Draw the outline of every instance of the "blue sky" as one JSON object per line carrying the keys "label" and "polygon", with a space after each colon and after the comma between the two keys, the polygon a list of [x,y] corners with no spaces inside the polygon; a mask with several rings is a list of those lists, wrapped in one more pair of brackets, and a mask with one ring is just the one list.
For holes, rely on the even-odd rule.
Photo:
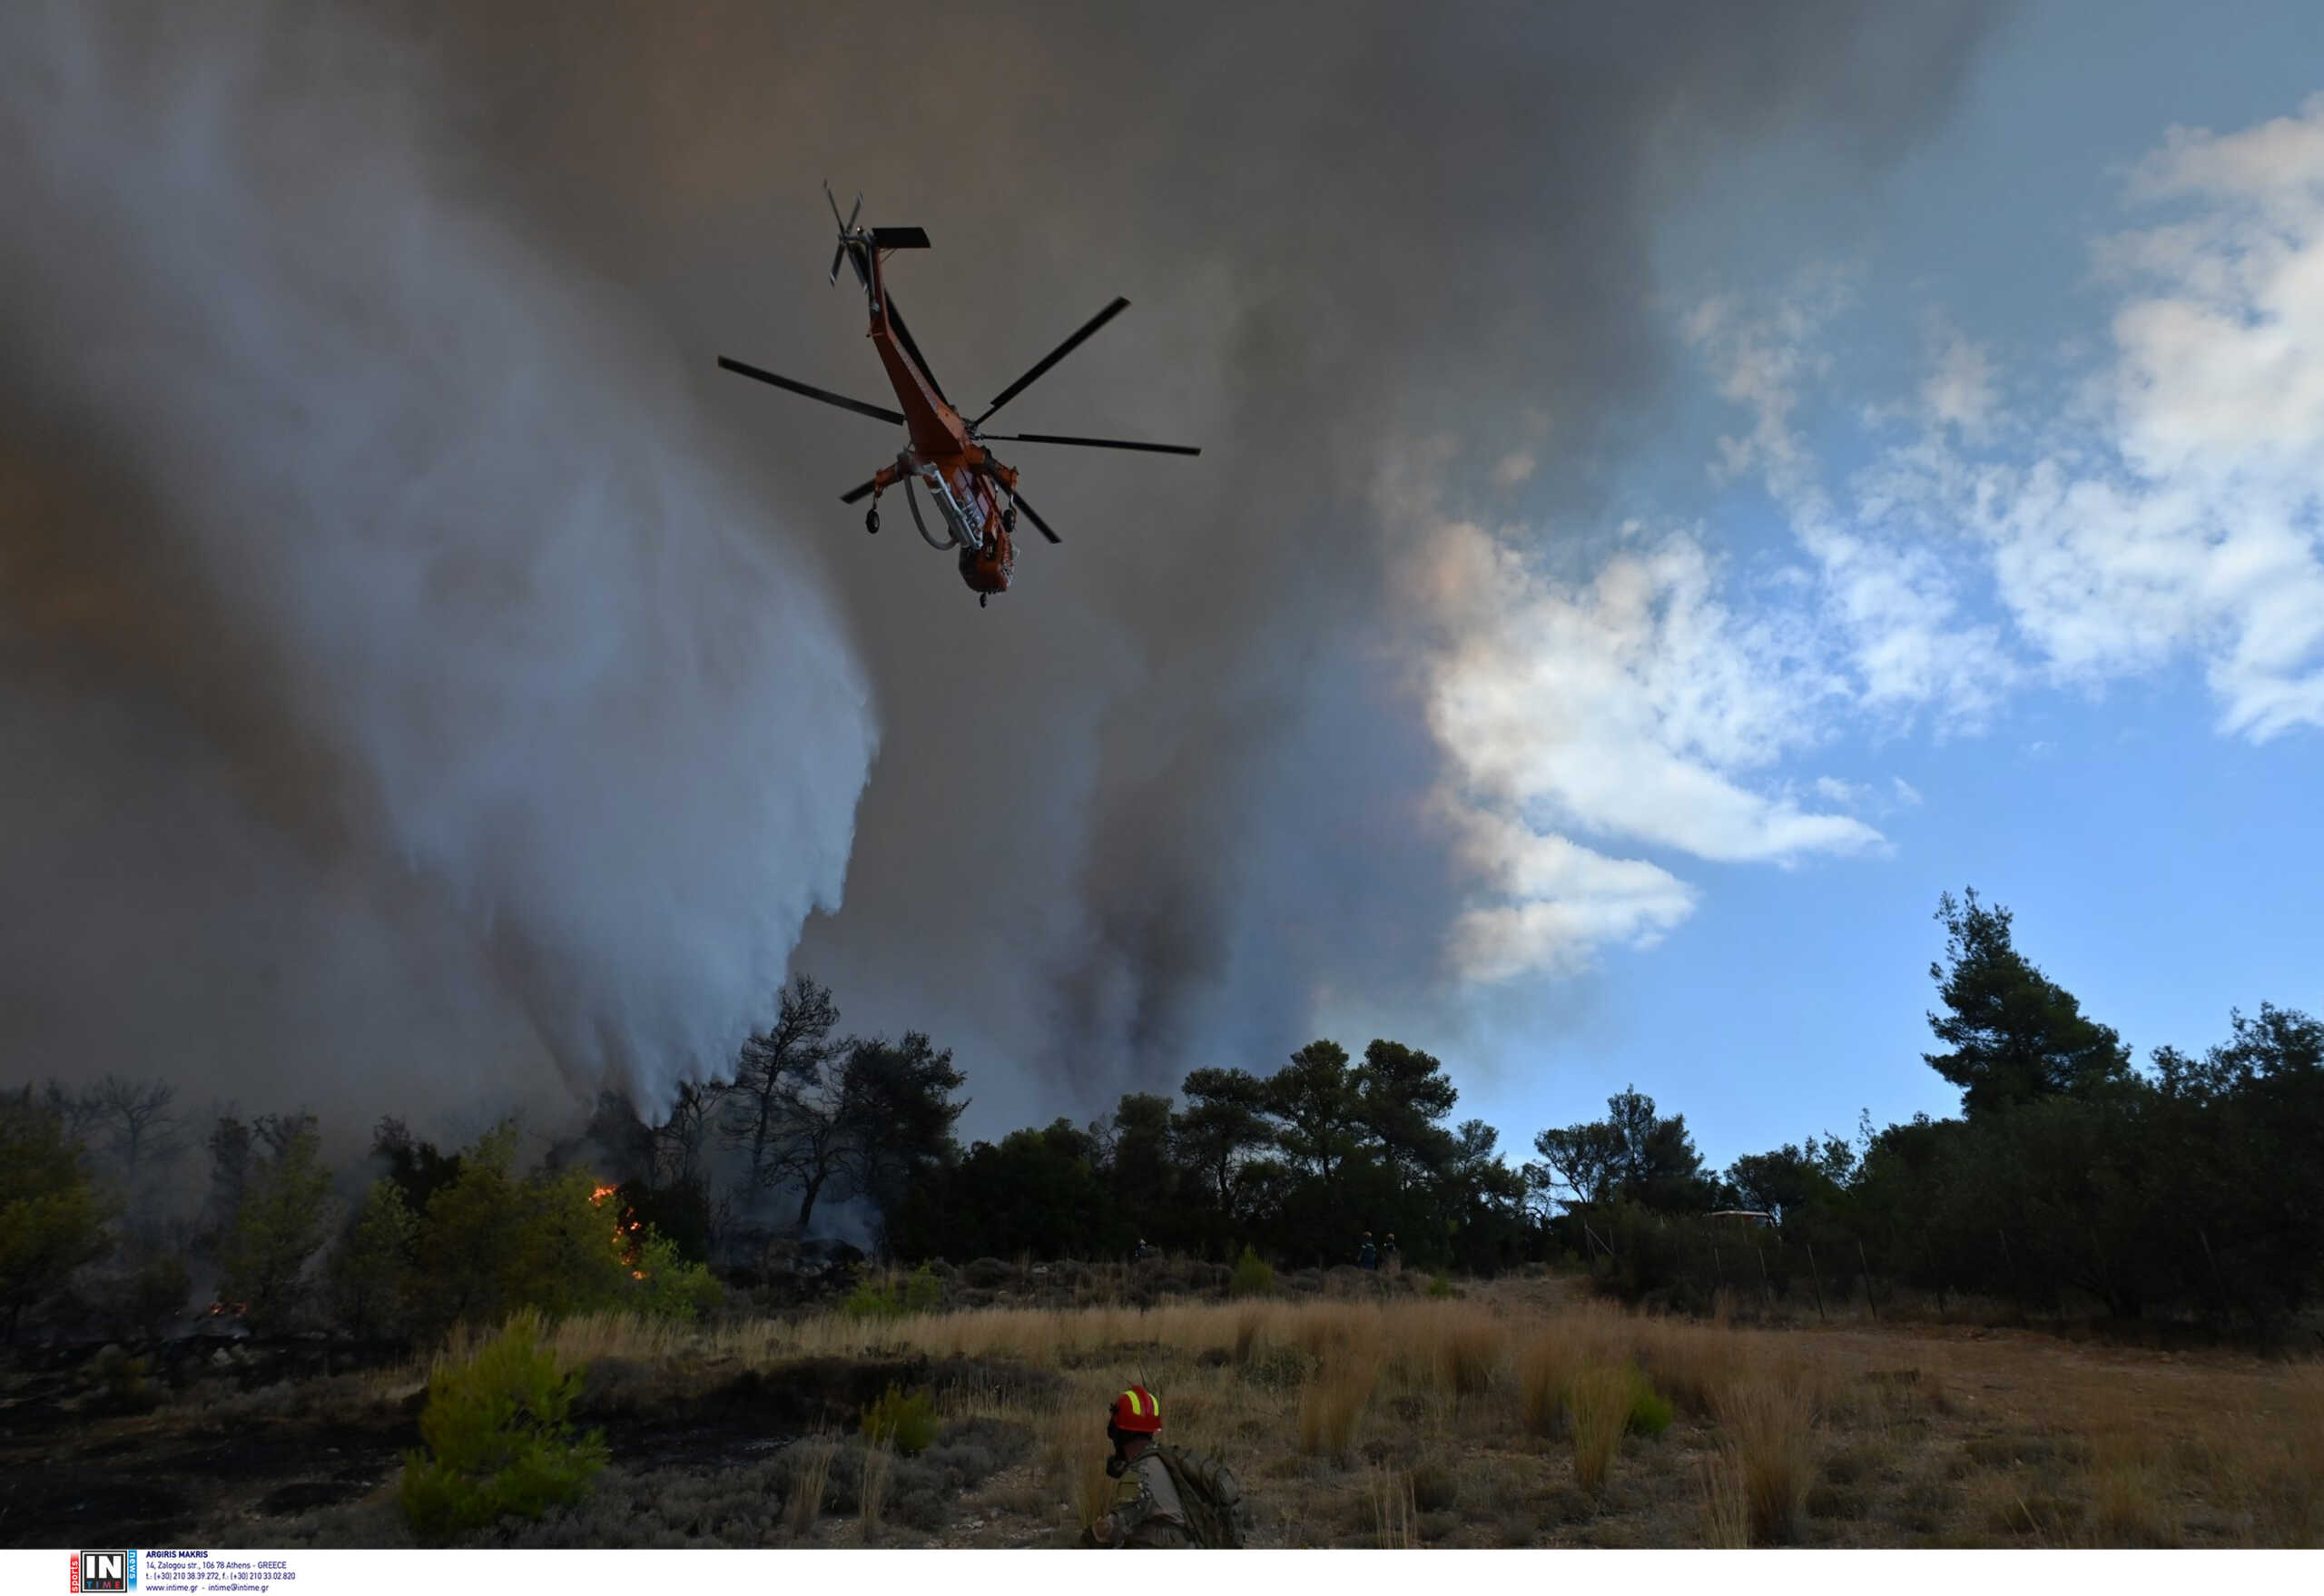
{"label": "blue sky", "polygon": [[2020,947],[2139,1049],[2220,1039],[2231,1006],[2324,1007],[2312,938],[2324,868],[2309,809],[2324,783],[2324,566],[2314,485],[2324,472],[2324,113],[2319,15],[2294,5],[2207,11],[2156,5],[2034,7],[2003,27],[1944,128],[1868,185],[1807,142],[1768,145],[1703,178],[1657,240],[1679,398],[1625,476],[1610,527],[1542,526],[1527,518],[1521,461],[1506,505],[1432,507],[1441,534],[1415,590],[1442,606],[1435,727],[1454,770],[1446,811],[1476,826],[1479,872],[1497,882],[1475,920],[1462,1109],[1499,1124],[1512,1152],[1631,1082],[1684,1113],[1714,1163],[1816,1130],[1954,1109],[1955,1097],[1922,1062],[1937,893],[1970,883],[2016,911]]}

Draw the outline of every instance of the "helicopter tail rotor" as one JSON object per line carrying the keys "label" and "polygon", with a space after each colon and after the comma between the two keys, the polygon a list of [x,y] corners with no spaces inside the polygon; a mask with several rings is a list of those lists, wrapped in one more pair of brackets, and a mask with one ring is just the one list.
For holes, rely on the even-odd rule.
{"label": "helicopter tail rotor", "polygon": [[841,219],[835,198],[826,180],[823,185],[839,232],[839,241],[830,270],[830,281],[834,287],[842,262],[852,261],[860,283],[869,284],[863,260],[855,251],[862,240],[856,226],[862,202],[862,195],[858,192],[849,216]]}

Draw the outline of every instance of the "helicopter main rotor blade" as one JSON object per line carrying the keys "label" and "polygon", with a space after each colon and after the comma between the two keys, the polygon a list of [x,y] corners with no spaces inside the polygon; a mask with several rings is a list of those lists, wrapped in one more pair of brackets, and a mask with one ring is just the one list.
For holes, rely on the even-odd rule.
{"label": "helicopter main rotor blade", "polygon": [[851,505],[862,499],[873,492],[876,481],[875,478],[866,481],[842,496],[841,503]]}
{"label": "helicopter main rotor blade", "polygon": [[722,355],[716,362],[721,368],[828,404],[877,419],[899,425],[904,424],[906,419],[901,412],[852,399],[793,380]]}
{"label": "helicopter main rotor blade", "polygon": [[1061,539],[1040,516],[1020,494],[1014,497],[1015,506],[1040,532],[1046,539],[1053,544],[1061,544]]}
{"label": "helicopter main rotor blade", "polygon": [[1030,441],[1049,444],[1100,448],[1197,457],[1202,452],[1199,447],[1169,445],[1148,442],[1048,434],[1019,434],[1016,435],[980,435],[980,441]]}
{"label": "helicopter main rotor blade", "polygon": [[979,425],[1039,378],[1121,311],[1128,307],[1129,301],[1118,296],[1114,300],[1002,392],[971,425]]}

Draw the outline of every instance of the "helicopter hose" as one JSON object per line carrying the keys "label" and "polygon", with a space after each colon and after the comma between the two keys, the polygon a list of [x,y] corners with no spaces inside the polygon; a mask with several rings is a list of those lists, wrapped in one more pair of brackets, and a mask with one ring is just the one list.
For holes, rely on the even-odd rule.
{"label": "helicopter hose", "polygon": [[908,505],[916,526],[924,541],[940,552],[949,550],[958,546],[960,538],[948,528],[948,541],[940,543],[929,534],[922,519],[914,489],[915,477],[907,474],[904,478]]}

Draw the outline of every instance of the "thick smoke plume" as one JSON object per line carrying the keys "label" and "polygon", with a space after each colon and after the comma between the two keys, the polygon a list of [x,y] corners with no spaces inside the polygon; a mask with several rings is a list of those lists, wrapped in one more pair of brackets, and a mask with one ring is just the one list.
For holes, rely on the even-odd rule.
{"label": "thick smoke plume", "polygon": [[670,355],[608,287],[531,240],[436,123],[443,97],[421,59],[374,28],[296,8],[149,11],[135,26],[78,5],[13,7],[0,28],[0,325],[5,325],[5,587],[0,589],[0,880],[9,906],[0,961],[0,1055],[18,1075],[164,1072],[223,1094],[415,1110],[438,1093],[505,1105],[542,1087],[546,1058],[575,1089],[625,1083],[652,1101],[684,1069],[718,1066],[766,1009],[807,913],[837,903],[873,738],[868,685],[817,566],[708,447]]}
{"label": "thick smoke plume", "polygon": [[[1417,1013],[1467,885],[1424,809],[1438,758],[1407,689],[1409,630],[1387,595],[1403,541],[1383,481],[1418,469],[1460,491],[1526,450],[1530,517],[1590,509],[1662,386],[1649,251],[1656,220],[1738,143],[1806,127],[1876,171],[1941,115],[1984,28],[1980,9],[1853,5],[1129,6],[940,5],[468,5],[382,0],[355,15],[198,13],[89,37],[54,11],[5,24],[6,200],[34,222],[2,242],[12,448],[6,736],[39,775],[11,785],[0,869],[45,931],[12,921],[11,976],[52,995],[0,1047],[194,1048],[278,1057],[326,1012],[343,1018],[310,1067],[342,1079],[411,1056],[505,1080],[533,1034],[582,1076],[619,1057],[674,1069],[765,1006],[801,914],[835,901],[877,696],[883,756],[862,803],[843,911],[811,917],[794,961],[836,989],[851,1029],[923,1028],[956,1049],[976,1092],[970,1132],[1097,1108],[1126,1086],[1170,1088],[1189,1063],[1274,1064],[1345,995]],[[909,536],[867,538],[835,498],[895,451],[881,427],[717,374],[722,351],[868,399],[883,398],[856,298],[827,291],[826,176],[875,223],[925,225],[935,251],[897,258],[894,290],[953,398],[987,399],[1116,291],[1136,307],[1003,413],[1010,427],[1202,443],[1198,462],[1019,448],[1027,493],[1068,540],[1024,551],[1015,591],[982,612]],[[220,1043],[221,1010],[147,983],[190,941],[248,1040]],[[863,653],[861,679],[803,561],[821,549]],[[690,404],[753,450],[722,471],[687,427]],[[157,848],[201,838],[115,878],[65,854]]]}

